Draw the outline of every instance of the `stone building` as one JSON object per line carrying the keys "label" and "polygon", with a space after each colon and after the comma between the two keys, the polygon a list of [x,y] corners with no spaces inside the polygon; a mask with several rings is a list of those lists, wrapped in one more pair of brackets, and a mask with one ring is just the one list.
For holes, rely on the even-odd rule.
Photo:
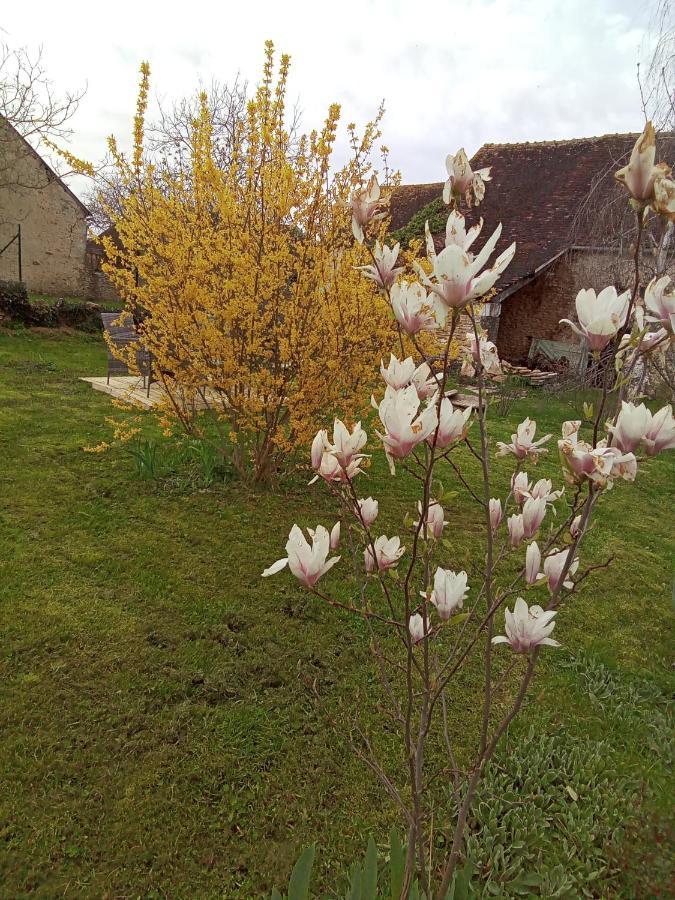
{"label": "stone building", "polygon": [[[524,363],[542,355],[574,362],[582,351],[572,330],[559,324],[560,319],[573,316],[575,296],[581,288],[601,289],[612,283],[621,290],[631,286],[631,251],[636,236],[636,217],[628,203],[627,192],[614,181],[613,174],[626,163],[638,134],[627,134],[549,142],[483,145],[471,161],[472,169],[492,167],[483,204],[467,213],[467,225],[484,218],[483,230],[475,246],[478,250],[500,221],[504,227],[493,258],[515,240],[516,255],[496,285],[496,294],[484,308],[483,324],[498,347],[500,356],[514,363]],[[429,218],[437,250],[445,246],[440,224],[448,214],[440,199],[443,183],[402,186],[394,191],[391,202],[392,228],[410,234],[410,224],[421,233],[425,218]],[[642,260],[645,283],[654,267],[653,248],[658,241],[661,224],[654,216],[645,240]],[[658,159],[673,163],[675,140],[672,134],[657,138]]]}
{"label": "stone building", "polygon": [[5,120],[0,117],[0,251],[6,248],[0,255],[0,279],[23,280],[31,292],[73,296],[89,296],[86,260],[88,209],[24,138]]}

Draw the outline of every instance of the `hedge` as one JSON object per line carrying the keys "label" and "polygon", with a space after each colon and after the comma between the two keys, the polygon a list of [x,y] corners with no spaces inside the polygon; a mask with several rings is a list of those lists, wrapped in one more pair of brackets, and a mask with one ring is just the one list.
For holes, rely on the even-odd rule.
{"label": "hedge", "polygon": [[25,283],[20,282],[0,281],[0,323],[19,323],[32,327],[70,327],[86,331],[100,331],[102,326],[100,315],[101,309],[97,304],[83,300],[59,299],[52,301],[30,301]]}

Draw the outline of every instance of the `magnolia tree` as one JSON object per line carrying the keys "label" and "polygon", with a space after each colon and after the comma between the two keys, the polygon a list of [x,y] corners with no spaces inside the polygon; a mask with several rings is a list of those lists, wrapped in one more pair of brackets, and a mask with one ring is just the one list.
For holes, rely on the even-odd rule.
{"label": "magnolia tree", "polygon": [[[501,226],[474,252],[482,224],[467,229],[459,204],[480,201],[490,172],[473,173],[463,151],[448,160],[448,179],[444,195],[449,208],[445,247],[437,254],[429,238],[427,259],[414,265],[414,277],[398,266],[396,250],[368,238],[381,210],[375,181],[352,196],[354,239],[370,249],[372,264],[362,272],[387,299],[400,333],[412,342],[418,358],[399,359],[393,352],[381,370],[384,391],[374,403],[381,421],[375,437],[381,443],[392,474],[401,466],[417,480],[419,491],[415,522],[406,538],[378,533],[377,524],[381,499],[361,496],[360,480],[366,461],[367,436],[359,421],[350,429],[340,420],[316,434],[311,449],[311,466],[339,503],[340,518],[330,531],[321,524],[304,532],[294,524],[286,545],[286,555],[263,572],[265,578],[286,569],[322,602],[348,610],[365,620],[388,714],[403,742],[406,766],[397,779],[379,759],[372,741],[361,729],[359,750],[400,810],[409,836],[402,898],[417,884],[427,897],[446,898],[463,853],[463,839],[476,787],[503,735],[521,709],[542,648],[560,646],[553,636],[558,611],[594,567],[582,568],[582,544],[597,502],[618,481],[633,482],[641,459],[675,446],[675,424],[670,406],[654,412],[625,400],[625,390],[638,359],[673,340],[675,328],[675,297],[665,276],[640,289],[640,238],[648,215],[674,217],[674,186],[667,166],[655,164],[655,133],[649,124],[633,150],[629,165],[615,176],[626,186],[638,223],[633,287],[620,295],[612,285],[599,293],[582,289],[576,299],[577,319],[568,323],[598,357],[610,347],[610,364],[596,412],[586,409],[588,423],[563,421],[557,443],[562,469],[559,486],[548,479],[531,480],[526,469],[548,450],[552,435],[538,436],[535,421],[526,417],[508,443],[492,443],[488,426],[487,379],[499,366],[494,345],[487,342],[480,328],[477,306],[515,255],[513,244],[489,266]],[[435,475],[447,467],[476,506],[484,527],[471,576],[453,566],[452,545],[441,537],[448,524],[440,495],[434,496]],[[460,768],[447,712],[450,691],[453,705],[461,706],[462,674],[475,656],[473,672],[482,668],[482,701],[470,760]],[[476,410],[455,408],[446,393],[449,347],[462,316],[471,324],[464,365],[476,374],[478,402]],[[344,603],[322,587],[321,578],[341,560],[335,553],[346,530],[356,563],[355,600]],[[451,840],[441,851],[433,837],[432,785],[441,778],[456,797]],[[494,488],[491,461],[495,455],[513,462],[509,493],[500,497]],[[421,334],[445,328],[440,357],[431,358],[420,341]],[[462,470],[462,456],[479,461],[480,488],[475,489]],[[553,524],[551,513],[565,500],[566,508]],[[437,765],[439,746],[445,758]]]}

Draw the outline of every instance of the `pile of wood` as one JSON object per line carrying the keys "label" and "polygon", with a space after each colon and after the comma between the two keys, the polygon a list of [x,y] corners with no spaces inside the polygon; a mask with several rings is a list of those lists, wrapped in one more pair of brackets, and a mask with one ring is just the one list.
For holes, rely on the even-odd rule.
{"label": "pile of wood", "polygon": [[531,369],[525,366],[513,365],[503,359],[502,364],[503,372],[507,375],[514,375],[522,378],[528,381],[534,386],[541,385],[547,382],[558,378],[558,373],[536,369]]}
{"label": "pile of wood", "polygon": [[457,390],[453,389],[446,391],[445,396],[451,399],[453,407],[467,408],[468,407],[478,408],[479,404],[477,391],[473,387],[466,386],[465,391],[461,393]]}

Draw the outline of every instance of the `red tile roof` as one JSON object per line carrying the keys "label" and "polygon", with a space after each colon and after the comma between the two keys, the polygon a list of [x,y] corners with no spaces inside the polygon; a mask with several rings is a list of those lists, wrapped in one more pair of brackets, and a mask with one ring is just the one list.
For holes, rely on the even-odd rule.
{"label": "red tile roof", "polygon": [[[491,167],[492,181],[488,183],[484,203],[467,213],[467,225],[482,216],[485,221],[477,247],[489,236],[500,221],[504,227],[496,252],[500,252],[513,241],[517,243],[516,256],[498,283],[500,291],[528,276],[572,246],[607,246],[609,235],[616,233],[615,226],[598,228],[598,218],[626,219],[632,228],[632,214],[628,205],[626,191],[613,180],[613,173],[626,163],[638,134],[622,134],[560,141],[484,145],[471,160],[472,169]],[[443,184],[439,183],[429,185],[404,185],[395,190],[391,200],[392,230],[405,224],[424,206],[441,195]],[[657,138],[657,160],[672,163],[675,149],[675,136],[671,133]]]}

